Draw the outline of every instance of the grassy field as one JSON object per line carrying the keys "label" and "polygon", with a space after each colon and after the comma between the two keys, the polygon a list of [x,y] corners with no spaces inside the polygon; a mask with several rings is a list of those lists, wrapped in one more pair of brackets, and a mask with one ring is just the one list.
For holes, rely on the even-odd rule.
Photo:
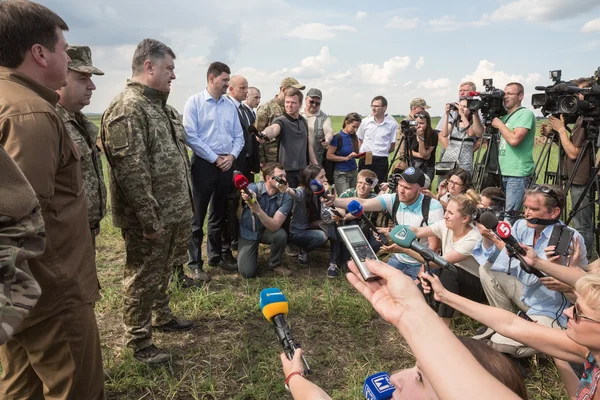
{"label": "grassy field", "polygon": [[[124,348],[121,320],[122,294],[122,268],[125,261],[125,253],[119,230],[112,226],[110,212],[102,222],[102,230],[98,240],[97,264],[103,297],[96,307],[102,342],[105,369],[109,376],[106,382],[109,399],[286,399],[279,357],[280,350],[270,324],[262,317],[259,308],[259,293],[265,287],[279,287],[288,298],[290,309],[288,320],[296,340],[302,344],[308,361],[314,371],[311,379],[326,390],[334,399],[364,399],[361,390],[365,376],[378,371],[391,371],[412,366],[415,360],[406,344],[395,329],[390,328],[344,278],[326,279],[328,253],[320,250],[313,253],[308,267],[300,267],[295,260],[285,255],[284,264],[294,272],[291,277],[284,279],[264,270],[258,279],[243,280],[238,275],[207,267],[214,280],[205,288],[187,290],[173,287],[171,306],[176,315],[195,321],[197,327],[190,332],[173,334],[154,333],[155,343],[172,354],[172,363],[168,366],[152,368],[137,363],[129,350]],[[531,399],[561,399],[566,398],[552,362],[543,357],[521,361]],[[460,316],[455,319],[454,331],[459,335],[472,335],[479,325],[468,318]],[[260,265],[266,265],[267,255],[263,246],[260,256]],[[334,128],[339,129],[342,117],[334,117]],[[444,362],[444,354],[439,354],[439,362]]]}

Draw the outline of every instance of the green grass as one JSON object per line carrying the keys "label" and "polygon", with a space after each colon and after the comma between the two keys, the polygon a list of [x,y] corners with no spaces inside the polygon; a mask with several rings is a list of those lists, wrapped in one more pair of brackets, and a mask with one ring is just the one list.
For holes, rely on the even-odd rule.
{"label": "green grass", "polygon": [[[108,399],[286,399],[279,357],[280,350],[271,326],[261,315],[258,304],[260,291],[267,287],[279,287],[288,298],[290,309],[288,320],[296,339],[305,349],[307,359],[314,371],[311,380],[322,387],[335,399],[363,399],[361,389],[365,376],[378,371],[393,371],[413,365],[415,361],[408,347],[396,330],[388,326],[344,278],[326,279],[328,253],[323,251],[312,252],[310,267],[300,267],[294,259],[284,256],[284,264],[294,272],[290,278],[282,278],[263,271],[258,279],[244,280],[236,274],[225,273],[219,269],[207,269],[214,279],[207,287],[183,291],[174,286],[171,305],[176,315],[194,320],[197,327],[189,332],[172,334],[154,333],[155,344],[173,354],[170,366],[150,368],[137,363],[124,345],[121,321],[122,295],[122,268],[125,261],[125,253],[119,230],[112,226],[110,212],[102,222],[102,231],[98,239],[97,265],[104,298],[95,306],[101,335],[105,369],[111,378],[106,381]],[[566,398],[553,364],[543,357],[522,362],[527,374],[527,386],[531,399],[561,399]],[[459,315],[454,322],[455,333],[470,336],[478,327],[478,323]],[[262,246],[258,265],[265,266],[268,258],[267,249]],[[333,117],[334,129],[340,129],[342,117]]]}

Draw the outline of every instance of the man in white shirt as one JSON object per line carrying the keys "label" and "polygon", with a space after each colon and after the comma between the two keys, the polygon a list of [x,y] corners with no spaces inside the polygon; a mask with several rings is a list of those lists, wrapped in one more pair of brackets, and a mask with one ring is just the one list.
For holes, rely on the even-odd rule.
{"label": "man in white shirt", "polygon": [[387,106],[387,100],[382,96],[376,96],[371,103],[372,114],[363,120],[357,132],[357,136],[360,144],[360,152],[370,152],[372,155],[371,163],[368,163],[368,157],[361,159],[359,165],[359,171],[363,169],[369,169],[375,172],[380,182],[387,181],[388,161],[388,155],[395,149],[396,136],[396,132],[398,128],[398,124],[392,116],[386,114]]}

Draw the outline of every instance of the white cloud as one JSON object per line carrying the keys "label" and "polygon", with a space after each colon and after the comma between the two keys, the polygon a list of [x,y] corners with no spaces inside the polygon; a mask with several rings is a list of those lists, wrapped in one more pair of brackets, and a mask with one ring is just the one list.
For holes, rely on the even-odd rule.
{"label": "white cloud", "polygon": [[357,11],[355,18],[356,20],[360,20],[364,19],[367,15],[367,13],[363,11]]}
{"label": "white cloud", "polygon": [[419,69],[423,67],[425,62],[423,55],[422,57],[421,55],[415,64],[415,69]]}
{"label": "white cloud", "polygon": [[417,87],[420,88],[439,90],[442,89],[447,89],[449,88],[451,84],[451,80],[448,78],[442,78],[435,80],[429,79],[425,81],[420,82]]}
{"label": "white cloud", "polygon": [[408,30],[416,28],[418,24],[419,20],[418,18],[404,18],[395,16],[389,20],[385,26],[386,28],[402,30]]}
{"label": "white cloud", "polygon": [[535,22],[553,21],[570,18],[582,14],[589,12],[600,4],[597,0],[516,0],[502,5],[493,12],[490,18],[495,21],[516,20],[537,21]]}
{"label": "white cloud", "polygon": [[596,18],[596,19],[591,20],[584,24],[582,28],[581,27],[581,32],[585,33],[598,32],[600,31],[600,18]]}
{"label": "white cloud", "polygon": [[327,25],[320,23],[309,23],[298,26],[286,34],[290,36],[302,39],[315,40],[323,40],[335,38],[337,32],[345,31],[352,32],[356,32],[356,28],[348,25]]}
{"label": "white cloud", "polygon": [[331,55],[328,46],[323,46],[317,56],[310,56],[303,59],[300,66],[291,70],[291,73],[295,75],[302,75],[308,72],[315,72],[324,73],[324,67],[328,66],[336,62],[338,60]]}
{"label": "white cloud", "polygon": [[370,63],[366,64],[360,64],[358,67],[358,77],[363,83],[385,85],[393,81],[396,74],[403,69],[405,69],[410,63],[410,57],[406,56],[402,57],[396,56],[384,62],[382,66]]}
{"label": "white cloud", "polygon": [[512,74],[502,71],[495,70],[495,64],[487,60],[481,60],[473,73],[464,77],[461,81],[471,81],[475,83],[480,90],[483,90],[482,83],[483,79],[492,78],[495,87],[503,89],[506,84],[510,82],[519,82],[526,86],[532,86],[541,79],[541,73],[530,73],[525,76],[521,74]]}
{"label": "white cloud", "polygon": [[444,32],[453,31],[459,28],[460,24],[452,17],[445,15],[440,18],[430,20],[429,23],[433,31]]}
{"label": "white cloud", "polygon": [[414,81],[410,81],[406,82],[403,86],[403,87],[407,87],[411,85],[413,82]]}

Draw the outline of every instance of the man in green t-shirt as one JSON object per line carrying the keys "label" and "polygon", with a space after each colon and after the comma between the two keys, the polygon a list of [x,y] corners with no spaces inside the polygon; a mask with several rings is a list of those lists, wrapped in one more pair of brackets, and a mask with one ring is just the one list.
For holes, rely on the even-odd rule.
{"label": "man in green t-shirt", "polygon": [[509,114],[499,118],[494,118],[491,125],[498,130],[501,136],[498,153],[498,159],[503,181],[503,188],[506,195],[506,210],[520,210],[525,191],[528,186],[535,167],[533,156],[533,150],[536,122],[533,112],[521,106],[524,95],[524,88],[520,83],[512,82],[505,86],[504,104]]}

